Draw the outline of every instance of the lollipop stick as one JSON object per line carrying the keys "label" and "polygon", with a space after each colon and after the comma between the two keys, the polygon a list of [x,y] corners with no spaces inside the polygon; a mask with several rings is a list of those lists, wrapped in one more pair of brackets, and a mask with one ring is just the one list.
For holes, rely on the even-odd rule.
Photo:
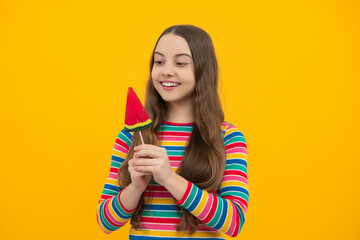
{"label": "lollipop stick", "polygon": [[142,144],[144,144],[144,141],[140,130],[139,132]]}

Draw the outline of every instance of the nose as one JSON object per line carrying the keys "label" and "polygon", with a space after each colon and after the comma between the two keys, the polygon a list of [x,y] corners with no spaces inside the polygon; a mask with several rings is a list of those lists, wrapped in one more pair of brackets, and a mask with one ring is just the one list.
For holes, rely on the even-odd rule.
{"label": "nose", "polygon": [[174,69],[171,63],[166,63],[163,65],[162,74],[164,76],[173,76],[174,74]]}

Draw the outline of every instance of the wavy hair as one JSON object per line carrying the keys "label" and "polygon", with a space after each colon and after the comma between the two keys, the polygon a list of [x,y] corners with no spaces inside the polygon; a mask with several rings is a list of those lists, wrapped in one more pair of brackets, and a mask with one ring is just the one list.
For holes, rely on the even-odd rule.
{"label": "wavy hair", "polygon": [[[177,170],[178,174],[193,183],[201,189],[209,190],[213,190],[219,187],[225,168],[226,155],[221,126],[224,120],[224,115],[218,93],[218,65],[212,41],[209,35],[203,29],[190,25],[175,25],[168,28],[161,34],[156,43],[151,56],[150,63],[150,76],[147,83],[145,105],[146,110],[153,122],[152,126],[142,131],[145,143],[157,145],[157,133],[166,117],[166,103],[157,92],[152,83],[151,73],[154,62],[154,52],[161,37],[166,34],[174,34],[180,36],[186,40],[190,49],[193,59],[195,78],[195,92],[193,96],[194,112],[194,123],[189,142],[184,154],[181,164]],[[135,131],[129,152],[118,172],[119,183],[123,188],[131,183],[130,174],[128,170],[128,161],[133,158],[134,150],[134,146],[141,144],[139,134]],[[183,213],[180,222],[176,227],[176,231],[188,231],[191,235],[196,231],[201,221],[194,216],[184,208],[181,207]],[[142,195],[139,204],[132,217],[131,223],[136,230],[139,226],[139,222],[144,206],[144,195]]]}

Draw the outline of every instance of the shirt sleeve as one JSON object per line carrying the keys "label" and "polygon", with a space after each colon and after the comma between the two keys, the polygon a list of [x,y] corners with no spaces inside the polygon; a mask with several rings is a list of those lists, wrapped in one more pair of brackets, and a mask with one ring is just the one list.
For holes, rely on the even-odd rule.
{"label": "shirt sleeve", "polygon": [[224,142],[226,150],[226,163],[224,175],[219,188],[218,195],[212,192],[208,192],[201,189],[189,181],[186,192],[180,201],[177,201],[178,204],[186,209],[205,224],[229,236],[234,237],[238,236],[244,223],[248,205],[249,197],[249,193],[247,175],[247,145],[243,134],[237,128],[228,123],[224,136]]}
{"label": "shirt sleeve", "polygon": [[102,193],[101,198],[98,202],[97,210],[96,215],[98,224],[102,230],[106,233],[110,233],[118,229],[124,225],[128,221],[135,211],[137,207],[131,210],[126,209],[122,204],[120,200],[120,196],[123,189],[118,182],[118,172],[119,168],[123,162],[125,160],[129,150],[129,146],[131,146],[132,135],[130,132],[126,132],[123,130],[117,135],[116,141],[114,145],[112,154],[110,171],[103,189]]}

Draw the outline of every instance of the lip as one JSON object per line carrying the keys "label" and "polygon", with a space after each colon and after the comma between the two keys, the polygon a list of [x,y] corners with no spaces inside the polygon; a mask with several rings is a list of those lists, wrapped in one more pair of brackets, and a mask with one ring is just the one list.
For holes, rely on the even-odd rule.
{"label": "lip", "polygon": [[162,80],[158,82],[162,83],[164,82],[165,83],[174,83],[181,84],[179,82],[167,80]]}
{"label": "lip", "polygon": [[[160,84],[164,90],[169,91],[173,90],[180,86],[181,84],[181,83],[173,81],[165,80],[161,81],[159,81]],[[173,87],[168,87],[163,85],[162,83],[175,83],[180,85]]]}

